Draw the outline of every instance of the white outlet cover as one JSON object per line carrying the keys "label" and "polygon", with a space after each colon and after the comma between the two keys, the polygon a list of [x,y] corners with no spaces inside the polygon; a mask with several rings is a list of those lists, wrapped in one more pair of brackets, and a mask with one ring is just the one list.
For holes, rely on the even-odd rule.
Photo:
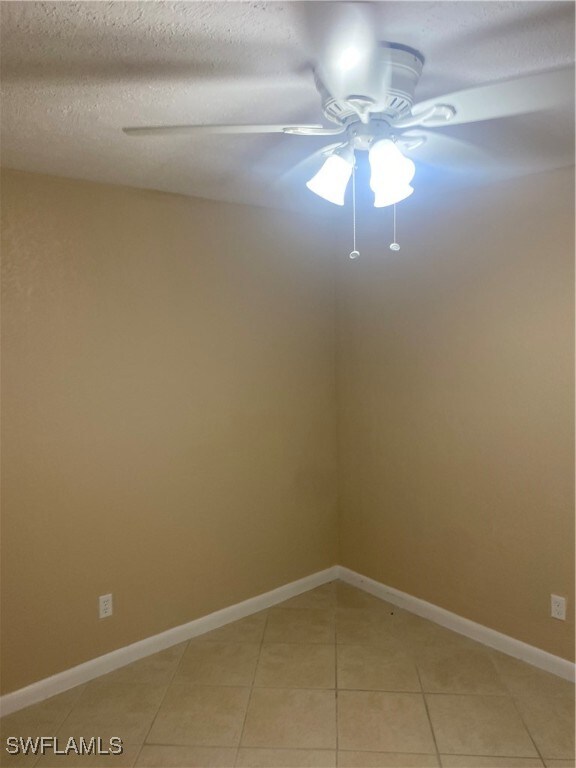
{"label": "white outlet cover", "polygon": [[113,607],[112,594],[108,594],[106,595],[101,595],[99,598],[99,617],[100,619],[112,616],[113,611]]}
{"label": "white outlet cover", "polygon": [[551,617],[560,620],[565,620],[566,616],[566,600],[564,597],[552,594],[551,595]]}

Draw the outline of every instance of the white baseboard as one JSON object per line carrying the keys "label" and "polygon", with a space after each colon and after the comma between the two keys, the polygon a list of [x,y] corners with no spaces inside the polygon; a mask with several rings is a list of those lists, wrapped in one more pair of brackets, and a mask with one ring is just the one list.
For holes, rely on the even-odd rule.
{"label": "white baseboard", "polygon": [[576,680],[576,667],[574,663],[460,616],[433,604],[359,574],[343,566],[337,566],[338,578],[347,583],[397,606],[497,650],[572,682]]}
{"label": "white baseboard", "polygon": [[334,566],[228,607],[106,654],[15,691],[0,697],[0,713],[4,716],[70,689],[140,659],[265,609],[338,578],[338,567]]}
{"label": "white baseboard", "polygon": [[342,566],[334,566],[275,589],[104,655],[0,697],[0,713],[4,716],[70,689],[140,659],[273,606],[290,598],[334,580],[339,579],[388,602],[509,655],[568,680],[574,682],[576,668],[573,663],[479,624],[425,601],[364,576]]}

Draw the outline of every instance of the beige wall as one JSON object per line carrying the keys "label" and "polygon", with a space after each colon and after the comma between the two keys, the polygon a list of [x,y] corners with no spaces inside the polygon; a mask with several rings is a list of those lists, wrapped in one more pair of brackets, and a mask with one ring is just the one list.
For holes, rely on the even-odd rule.
{"label": "beige wall", "polygon": [[[361,221],[362,259],[347,261],[348,230],[336,241],[320,220],[168,195],[12,172],[3,173],[3,452],[2,665],[4,693],[116,648],[283,584],[337,562],[556,654],[572,658],[574,625],[573,410],[573,173],[548,174],[471,193],[401,209],[401,253],[386,250],[380,215],[372,237]],[[551,591],[568,596],[569,622],[548,619]],[[97,620],[97,595],[112,591],[116,614],[108,621]],[[335,311],[334,258],[339,261],[337,404],[335,396]],[[336,423],[341,467],[336,475]],[[336,516],[336,490],[340,496],[340,526]]]}
{"label": "beige wall", "polygon": [[[336,562],[334,319],[334,270],[303,217],[161,194],[6,171],[2,186],[4,289],[2,671],[3,691],[10,691],[104,653],[332,565]],[[116,615],[104,622],[97,619],[97,596],[112,591]]]}
{"label": "beige wall", "polygon": [[[446,198],[444,209],[429,200],[431,212],[401,213],[402,250],[395,256],[384,247],[382,232],[364,247],[361,263],[341,263],[339,321],[339,423],[340,445],[341,563],[366,575],[565,658],[573,658],[574,648],[574,355],[574,215],[573,168]],[[568,597],[568,621],[562,622],[549,618],[550,592]]]}

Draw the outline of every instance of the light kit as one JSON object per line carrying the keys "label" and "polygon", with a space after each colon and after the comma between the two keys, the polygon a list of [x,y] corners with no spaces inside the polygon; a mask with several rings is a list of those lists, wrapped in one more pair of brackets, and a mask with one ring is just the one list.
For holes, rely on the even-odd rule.
{"label": "light kit", "polygon": [[[387,121],[375,119],[361,125],[354,124],[349,128],[347,142],[326,147],[318,153],[325,158],[318,172],[305,184],[311,191],[331,203],[343,206],[348,185],[352,180],[353,248],[349,255],[352,260],[361,256],[356,246],[356,161],[355,150],[367,151],[370,170],[370,187],[374,195],[374,208],[393,206],[394,237],[389,249],[399,251],[401,246],[396,242],[396,204],[409,197],[415,191],[411,184],[416,170],[414,162],[402,153]],[[424,142],[426,138],[417,136],[401,143],[408,149],[415,148]]]}
{"label": "light kit", "polygon": [[[386,138],[372,142],[368,153],[371,171],[370,186],[374,194],[374,207],[384,207],[400,202],[412,194],[414,190],[410,185],[415,173],[415,166],[413,161],[403,155],[393,140]],[[348,144],[336,149],[328,155],[321,168],[306,184],[311,191],[330,202],[342,206],[344,202],[345,194],[355,162],[354,148]]]}

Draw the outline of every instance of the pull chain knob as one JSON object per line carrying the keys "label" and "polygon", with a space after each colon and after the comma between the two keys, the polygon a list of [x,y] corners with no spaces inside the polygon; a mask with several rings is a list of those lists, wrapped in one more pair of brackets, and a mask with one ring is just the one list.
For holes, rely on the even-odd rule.
{"label": "pull chain knob", "polygon": [[393,242],[389,246],[390,250],[395,251],[395,252],[400,250],[400,246],[396,239],[396,203],[393,206]]}
{"label": "pull chain knob", "polygon": [[353,250],[350,252],[349,257],[352,260],[359,259],[360,254],[356,247],[356,198],[355,175],[355,168],[356,170],[355,163],[352,170],[352,202],[353,224]]}

